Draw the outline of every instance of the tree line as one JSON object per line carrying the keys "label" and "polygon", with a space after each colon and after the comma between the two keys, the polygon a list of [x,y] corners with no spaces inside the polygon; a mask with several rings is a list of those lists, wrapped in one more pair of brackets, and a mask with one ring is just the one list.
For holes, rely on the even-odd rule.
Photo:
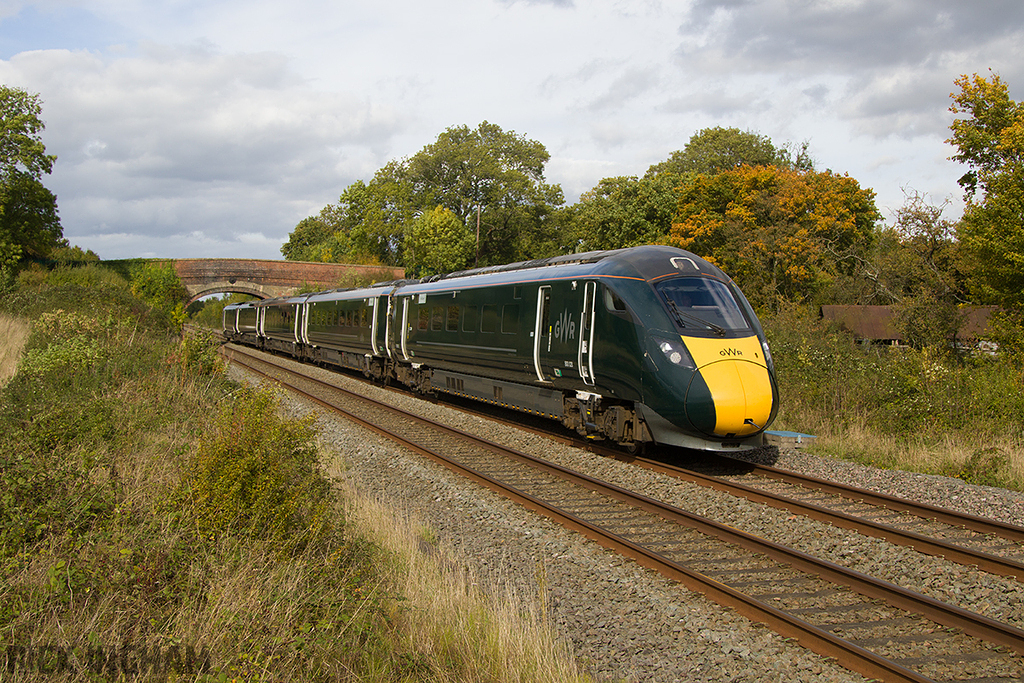
{"label": "tree line", "polygon": [[[449,128],[415,155],[386,163],[369,181],[358,180],[343,190],[337,202],[298,223],[281,249],[286,259],[402,266],[412,277],[584,251],[660,243],[695,251],[733,275],[758,309],[772,311],[785,304],[882,304],[895,306],[904,336],[921,346],[942,343],[962,325],[964,304],[989,304],[1001,307],[996,334],[1006,347],[1024,349],[1024,105],[1009,98],[1007,84],[993,74],[960,76],[950,97],[952,158],[968,166],[960,181],[967,208],[956,222],[943,217],[945,204],[931,205],[920,193],[910,192],[892,223],[883,222],[872,192],[847,175],[816,168],[806,143],[778,145],[759,133],[717,126],[696,132],[683,147],[639,176],[607,177],[569,206],[559,185],[547,183],[543,172],[550,156],[543,144],[489,122]],[[41,144],[41,104],[37,95],[0,85],[0,285],[29,260],[99,260],[63,239],[55,196],[41,182],[56,161]]]}
{"label": "tree line", "polygon": [[367,263],[405,267],[411,277],[569,253],[656,243],[674,245],[707,257],[733,276],[758,308],[772,310],[789,301],[804,304],[874,304],[894,306],[904,335],[917,345],[943,342],[963,324],[966,303],[1002,306],[1000,328],[1004,344],[1024,340],[1024,233],[1024,106],[1010,99],[1006,85],[997,74],[959,77],[950,100],[952,157],[970,169],[960,180],[967,208],[959,221],[943,217],[948,201],[932,205],[926,196],[910,190],[892,222],[886,223],[876,207],[874,192],[847,175],[816,168],[806,143],[778,145],[758,132],[719,127],[700,130],[664,161],[651,166],[643,176],[606,177],[572,205],[566,205],[560,186],[547,183],[543,168],[550,157],[543,144],[490,123],[449,128],[414,156],[389,162],[367,182],[357,181],[343,191],[338,202],[299,222],[281,251],[287,259]]}

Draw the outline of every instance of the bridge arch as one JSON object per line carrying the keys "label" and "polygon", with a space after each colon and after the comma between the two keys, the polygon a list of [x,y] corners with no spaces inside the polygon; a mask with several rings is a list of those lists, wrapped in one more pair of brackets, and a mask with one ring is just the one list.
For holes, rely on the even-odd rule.
{"label": "bridge arch", "polygon": [[190,290],[190,297],[187,303],[189,305],[205,297],[216,294],[232,294],[234,293],[250,295],[262,299],[272,298],[262,290],[257,283],[235,283],[226,283],[228,284],[217,283],[204,289],[199,289],[195,291]]}

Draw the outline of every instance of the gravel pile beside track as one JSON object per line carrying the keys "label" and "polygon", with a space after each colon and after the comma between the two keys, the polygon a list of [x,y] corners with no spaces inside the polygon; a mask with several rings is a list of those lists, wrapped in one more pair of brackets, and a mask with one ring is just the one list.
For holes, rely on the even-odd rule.
{"label": "gravel pile beside track", "polygon": [[[544,600],[549,620],[571,645],[575,654],[598,680],[651,681],[861,681],[865,680],[682,587],[640,567],[417,456],[382,442],[380,438],[343,420],[321,414],[323,441],[347,463],[346,476],[365,492],[391,504],[399,515],[416,514],[436,531],[440,548],[475,573],[481,584]],[[622,463],[558,445],[544,438],[512,430],[420,400],[356,383],[356,390],[519,449],[540,454],[584,472],[756,534],[787,543],[800,538],[798,547],[836,562],[1024,628],[1024,590],[1019,582],[983,573],[793,515],[677,481]],[[776,466],[1020,524],[1024,517],[1024,496],[937,477],[876,470],[842,462],[827,461],[796,451],[782,453]],[[302,366],[347,387],[355,379]],[[298,414],[310,410],[310,404],[292,399],[285,404]]]}

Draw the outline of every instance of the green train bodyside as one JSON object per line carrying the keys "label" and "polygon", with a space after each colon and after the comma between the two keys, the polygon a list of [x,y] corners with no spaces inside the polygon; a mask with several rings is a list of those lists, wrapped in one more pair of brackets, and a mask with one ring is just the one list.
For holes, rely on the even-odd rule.
{"label": "green train bodyside", "polygon": [[[578,432],[628,445],[652,441],[712,450],[737,450],[761,445],[761,433],[774,416],[778,396],[763,334],[745,298],[721,271],[690,253],[666,247],[644,247],[610,252],[587,254],[352,290],[341,290],[263,302],[252,307],[261,346],[320,363],[358,370],[377,379],[396,379],[419,392],[455,394],[556,419]],[[691,331],[683,335],[655,289],[656,283],[682,274],[717,280],[733,293],[750,322],[750,330],[720,336]],[[738,405],[735,388],[709,385],[706,376],[715,378],[712,384],[734,384],[732,365],[749,375],[752,369],[768,375],[750,395],[763,404],[756,412]],[[704,370],[671,362],[665,344],[697,348]],[[722,425],[725,414],[732,414],[739,427]],[[743,417],[751,413],[764,425]],[[738,403],[755,401],[743,394]]]}

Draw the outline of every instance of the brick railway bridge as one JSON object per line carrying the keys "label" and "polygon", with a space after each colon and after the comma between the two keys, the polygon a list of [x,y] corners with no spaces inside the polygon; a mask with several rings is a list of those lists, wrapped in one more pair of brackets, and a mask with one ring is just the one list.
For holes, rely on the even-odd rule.
{"label": "brick railway bridge", "polygon": [[400,268],[344,264],[248,259],[171,259],[179,278],[190,294],[189,304],[213,293],[246,293],[263,299],[294,294],[300,289],[312,287],[319,290],[404,278],[404,270]]}

